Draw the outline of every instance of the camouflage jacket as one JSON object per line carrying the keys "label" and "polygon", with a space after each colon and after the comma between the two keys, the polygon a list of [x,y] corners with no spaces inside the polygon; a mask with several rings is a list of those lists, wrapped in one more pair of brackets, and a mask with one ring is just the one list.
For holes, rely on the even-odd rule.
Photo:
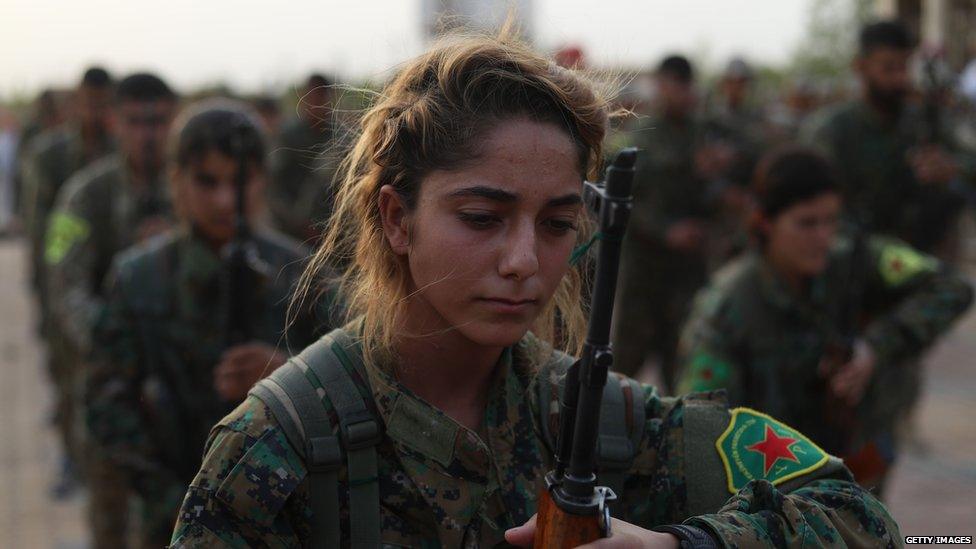
{"label": "camouflage jacket", "polygon": [[48,218],[55,204],[56,196],[70,176],[91,162],[110,153],[113,147],[112,142],[106,141],[98,144],[86,155],[80,134],[75,130],[59,129],[37,135],[29,144],[24,156],[22,171],[21,209],[30,246],[30,263],[32,271],[32,281],[41,302],[42,315],[47,315],[47,293],[45,289],[44,248]]}
{"label": "camouflage jacket", "polygon": [[[537,376],[526,339],[502,355],[494,378],[482,425],[478,432],[467,429],[421,399],[379,368],[367,368],[370,383],[357,382],[362,398],[384,425],[385,435],[377,448],[382,543],[384,547],[491,547],[504,544],[504,530],[521,524],[533,515],[545,472],[553,465],[552,453],[543,437],[540,416],[551,422],[552,414],[541,414],[536,383],[550,383],[550,394],[557,394],[556,376]],[[805,443],[812,458],[804,470],[794,469],[790,478],[775,471],[764,477],[762,465],[745,467],[756,480],[723,470],[713,438],[709,438],[689,459],[684,419],[689,406],[710,406],[713,416],[698,427],[719,434],[736,421],[714,395],[683,398],[661,398],[653,387],[633,385],[641,390],[624,390],[626,403],[646,409],[646,422],[638,427],[639,443],[619,501],[614,506],[614,515],[645,526],[685,522],[705,529],[730,546],[785,545],[806,542],[838,546],[894,546],[899,538],[897,526],[880,503],[853,483],[841,463]],[[289,442],[270,410],[253,396],[218,424],[209,440],[204,461],[185,498],[173,539],[173,547],[297,547],[308,546],[311,516],[306,465]],[[707,485],[705,478],[720,480],[709,495],[714,503],[692,514],[689,495]],[[339,470],[343,544],[349,541],[345,466]],[[336,430],[336,414],[323,389],[317,390]],[[772,419],[779,434],[793,433],[794,444],[801,437]],[[714,465],[705,471],[698,466],[706,463]]]}
{"label": "camouflage jacket", "polygon": [[801,139],[821,149],[832,159],[838,170],[846,207],[851,218],[873,231],[896,236],[925,251],[931,251],[933,243],[923,235],[940,231],[933,225],[945,224],[952,216],[945,213],[962,202],[952,194],[972,184],[976,169],[975,157],[962,151],[945,127],[936,131],[937,141],[955,155],[962,169],[960,181],[948,186],[925,186],[916,179],[906,157],[910,151],[925,142],[926,123],[919,109],[908,107],[896,121],[887,123],[863,101],[853,101],[848,103],[830,107],[811,116],[801,130]]}
{"label": "camouflage jacket", "polygon": [[345,150],[339,126],[323,121],[321,129],[300,118],[296,118],[286,123],[270,156],[270,183],[267,190],[268,204],[272,219],[278,229],[303,242],[315,236],[317,225],[327,220],[332,209],[333,193],[333,181]]}
{"label": "camouflage jacket", "polygon": [[734,109],[722,94],[714,94],[706,105],[702,114],[704,130],[703,142],[720,142],[734,150],[735,158],[726,176],[729,184],[747,186],[751,183],[754,168],[762,151],[766,148],[767,136],[765,113],[753,100],[744,105]]}
{"label": "camouflage jacket", "polygon": [[634,204],[627,236],[638,241],[662,245],[665,233],[672,223],[688,218],[706,218],[711,214],[706,198],[706,182],[695,174],[694,163],[695,150],[703,136],[703,127],[697,119],[690,119],[682,126],[662,116],[650,116],[645,118],[619,139],[642,149],[638,162],[634,191]]}
{"label": "camouflage jacket", "polygon": [[[213,372],[225,347],[226,293],[222,291],[224,262],[201,240],[186,229],[180,229],[120,253],[108,278],[107,305],[95,326],[93,358],[86,375],[86,422],[90,435],[116,464],[129,473],[148,510],[142,525],[161,533],[155,538],[167,540],[181,499],[198,466],[210,428],[240,402],[222,402],[213,388]],[[253,237],[256,285],[248,291],[251,339],[284,349],[299,349],[314,341],[314,319],[300,314],[286,331],[289,297],[302,271],[306,250],[288,238],[258,230]]]}
{"label": "camouflage jacket", "polygon": [[103,284],[115,254],[135,243],[141,223],[152,217],[167,217],[171,215],[167,186],[161,179],[140,189],[131,184],[123,158],[116,154],[104,158],[74,175],[60,192],[48,224],[45,247],[45,259],[52,312],[55,322],[66,341],[82,358],[90,355],[92,327],[103,304]]}
{"label": "camouflage jacket", "polygon": [[[726,388],[732,404],[754,407],[782,419],[822,444],[830,438],[829,428],[822,422],[826,388],[816,370],[829,345],[843,345],[848,335],[839,333],[845,315],[856,309],[858,317],[850,322],[877,353],[876,373],[858,414],[867,435],[890,427],[896,412],[914,398],[916,356],[942,334],[971,303],[972,291],[967,281],[944,270],[938,261],[890,238],[868,237],[861,258],[853,258],[851,240],[838,240],[825,273],[811,281],[808,296],[800,299],[755,251],[732,262],[715,275],[711,285],[699,293],[682,337],[681,352],[684,370],[678,390],[695,391]],[[854,276],[861,289],[861,305],[849,308]]]}

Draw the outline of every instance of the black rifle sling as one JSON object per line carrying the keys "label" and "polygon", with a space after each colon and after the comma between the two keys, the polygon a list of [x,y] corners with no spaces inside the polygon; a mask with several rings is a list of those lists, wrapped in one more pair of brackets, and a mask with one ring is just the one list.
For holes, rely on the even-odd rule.
{"label": "black rifle sling", "polygon": [[[313,344],[253,388],[251,392],[269,407],[294,448],[305,456],[309,477],[310,501],[312,512],[311,547],[339,547],[341,536],[338,473],[345,452],[348,477],[351,546],[356,549],[377,547],[381,530],[375,446],[380,440],[379,424],[364,403],[361,394],[342,362],[359,369],[362,379],[366,379],[360,360],[352,361],[337,340],[353,345],[343,333],[336,331]],[[321,397],[307,377],[308,370],[318,379],[339,417],[340,437],[335,436]]]}

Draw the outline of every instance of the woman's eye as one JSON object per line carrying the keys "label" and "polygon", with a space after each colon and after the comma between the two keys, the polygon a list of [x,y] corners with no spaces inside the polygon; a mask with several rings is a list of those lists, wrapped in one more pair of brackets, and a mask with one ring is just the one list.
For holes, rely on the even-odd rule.
{"label": "woman's eye", "polygon": [[501,220],[498,216],[491,214],[467,212],[460,212],[458,215],[461,220],[470,226],[477,229],[485,229],[490,228],[501,222]]}
{"label": "woman's eye", "polygon": [[575,222],[563,219],[550,219],[545,221],[545,225],[552,231],[557,234],[564,234],[570,231],[576,231],[577,229]]}

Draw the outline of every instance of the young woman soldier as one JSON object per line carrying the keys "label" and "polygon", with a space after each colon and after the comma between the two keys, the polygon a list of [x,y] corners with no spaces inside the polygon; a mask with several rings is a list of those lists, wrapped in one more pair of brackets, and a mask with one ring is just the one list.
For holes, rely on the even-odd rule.
{"label": "young woman soldier", "polygon": [[[580,238],[582,179],[596,175],[608,119],[607,103],[587,81],[508,39],[454,38],[405,65],[365,116],[340,189],[334,217],[313,264],[348,263],[341,287],[352,322],[308,348],[264,382],[213,430],[203,463],[184,500],[173,540],[173,547],[233,546],[474,547],[532,543],[537,493],[552,462],[550,412],[557,390],[553,364],[565,366],[567,357],[553,346],[576,352],[583,330],[580,274],[568,261]],[[621,380],[628,424],[633,442],[613,515],[634,524],[619,522],[603,545],[678,547],[679,538],[698,539],[701,546],[806,543],[876,545],[897,544],[898,528],[880,503],[852,483],[845,468],[783,424],[751,413],[732,417],[719,401],[660,398],[653,388]],[[717,452],[716,438],[745,418],[751,422],[740,436]],[[311,399],[281,399],[282,388],[306,383]],[[722,465],[723,456],[741,456],[727,479]],[[763,460],[787,470],[763,472]],[[681,523],[659,532],[644,529]]]}
{"label": "young woman soldier", "polygon": [[[181,114],[174,128],[169,159],[171,188],[183,226],[144,245],[123,252],[114,265],[107,308],[96,328],[95,359],[87,380],[86,419],[91,435],[116,466],[127,473],[141,504],[141,541],[144,547],[162,547],[168,543],[183,494],[198,468],[209,428],[244,399],[248,390],[268,370],[282,364],[287,343],[299,349],[314,341],[312,319],[304,314],[285,335],[288,296],[298,281],[306,251],[296,242],[253,225],[245,245],[250,250],[246,273],[231,273],[221,253],[235,238],[237,222],[236,202],[239,171],[244,167],[245,218],[254,223],[261,213],[265,155],[264,138],[256,120],[238,104],[225,100],[212,100],[191,106]],[[230,302],[246,300],[245,337],[236,342],[228,333]],[[241,295],[232,296],[226,291],[232,275],[247,283]]]}
{"label": "young woman soldier", "polygon": [[679,387],[680,391],[707,391],[724,388],[732,404],[755,407],[794,425],[827,451],[842,457],[863,486],[879,490],[896,455],[898,427],[916,399],[920,381],[920,357],[970,307],[973,292],[966,280],[934,259],[893,238],[862,234],[842,234],[840,223],[843,203],[831,163],[812,149],[789,146],[771,152],[760,162],[754,189],[757,205],[753,228],[758,245],[756,249],[730,262],[698,296],[681,341],[685,367]]}

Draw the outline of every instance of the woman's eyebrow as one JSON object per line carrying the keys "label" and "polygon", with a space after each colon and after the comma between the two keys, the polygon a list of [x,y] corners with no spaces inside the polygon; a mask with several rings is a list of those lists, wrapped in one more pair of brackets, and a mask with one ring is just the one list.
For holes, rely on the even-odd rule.
{"label": "woman's eyebrow", "polygon": [[553,207],[575,205],[582,203],[582,196],[578,193],[572,193],[563,196],[551,199],[546,202],[546,207]]}
{"label": "woman's eyebrow", "polygon": [[447,195],[451,198],[472,196],[486,198],[490,200],[506,203],[514,202],[518,200],[518,195],[510,192],[495,188],[484,186],[473,186],[455,190]]}

